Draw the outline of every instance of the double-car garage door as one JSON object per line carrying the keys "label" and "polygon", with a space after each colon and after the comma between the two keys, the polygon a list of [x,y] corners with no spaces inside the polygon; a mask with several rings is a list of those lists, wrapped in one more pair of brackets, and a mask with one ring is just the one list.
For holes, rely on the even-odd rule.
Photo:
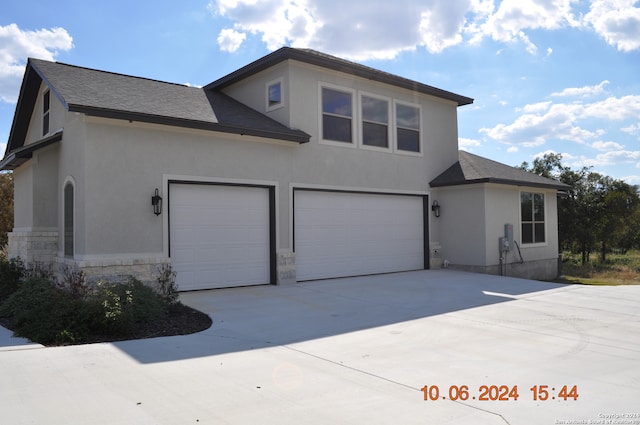
{"label": "double-car garage door", "polygon": [[[296,189],[293,194],[294,232],[294,247],[296,254],[296,277],[298,281],[421,269],[425,267],[425,230],[424,197],[414,196],[320,191]],[[275,224],[273,188],[223,185],[174,183],[169,184],[169,203],[170,253],[180,291],[275,283]]]}
{"label": "double-car garage door", "polygon": [[363,193],[295,190],[294,195],[295,224],[294,229],[296,260],[296,272],[298,281],[422,269],[425,265],[424,252],[425,230],[423,196],[407,196]]}

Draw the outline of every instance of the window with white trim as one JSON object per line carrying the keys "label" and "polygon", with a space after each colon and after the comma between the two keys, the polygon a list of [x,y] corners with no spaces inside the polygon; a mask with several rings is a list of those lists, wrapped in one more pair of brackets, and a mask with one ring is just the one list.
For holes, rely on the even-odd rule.
{"label": "window with white trim", "polygon": [[421,145],[420,141],[421,137],[421,115],[419,106],[396,102],[395,107],[396,131],[396,146],[398,151],[403,151],[417,153],[421,153]]}
{"label": "window with white trim", "polygon": [[42,131],[42,135],[44,136],[49,133],[50,121],[50,91],[48,90],[43,93],[43,110]]}
{"label": "window with white trim", "polygon": [[521,238],[522,244],[533,244],[546,242],[545,217],[545,193],[521,192]]}
{"label": "window with white trim", "polygon": [[269,111],[280,108],[280,107],[284,106],[283,91],[283,81],[281,77],[280,79],[267,83],[266,90],[266,110]]}
{"label": "window with white trim", "polygon": [[322,120],[322,132],[321,139],[326,141],[339,142],[353,144],[353,93],[323,86],[321,90]]}
{"label": "window with white trim", "polygon": [[389,101],[385,99],[362,94],[360,98],[361,105],[362,133],[362,145],[364,146],[388,149],[390,147],[389,142]]}

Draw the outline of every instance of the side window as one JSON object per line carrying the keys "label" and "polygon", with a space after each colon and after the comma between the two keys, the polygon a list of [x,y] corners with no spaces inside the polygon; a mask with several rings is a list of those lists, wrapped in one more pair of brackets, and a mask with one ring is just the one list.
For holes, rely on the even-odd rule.
{"label": "side window", "polygon": [[364,95],[361,96],[362,120],[362,145],[383,148],[389,148],[389,102],[385,99]]}
{"label": "side window", "polygon": [[545,198],[543,193],[521,192],[521,236],[523,244],[527,244],[544,243],[546,234],[545,227]]}
{"label": "side window", "polygon": [[325,87],[322,87],[321,92],[322,114],[322,135],[321,139],[329,141],[348,143],[353,143],[353,94],[349,92]]}
{"label": "side window", "polygon": [[269,111],[280,108],[280,107],[284,106],[283,93],[283,83],[282,79],[278,79],[267,84],[266,89],[266,110]]}
{"label": "side window", "polygon": [[74,188],[73,184],[69,182],[64,186],[64,257],[73,257],[74,253]]}
{"label": "side window", "polygon": [[396,112],[396,136],[397,150],[409,152],[420,153],[421,151],[420,141],[421,137],[420,112],[420,107],[397,102],[395,106]]}
{"label": "side window", "polygon": [[43,136],[49,133],[50,105],[50,91],[46,90],[43,95],[43,107],[42,134]]}

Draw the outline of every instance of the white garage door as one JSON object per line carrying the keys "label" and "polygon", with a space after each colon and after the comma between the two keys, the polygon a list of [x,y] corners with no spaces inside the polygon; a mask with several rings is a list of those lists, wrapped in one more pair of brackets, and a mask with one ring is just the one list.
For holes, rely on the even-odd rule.
{"label": "white garage door", "polygon": [[171,183],[170,188],[170,253],[173,267],[177,274],[177,284],[180,290],[190,290],[265,284],[270,282],[269,190],[265,188],[192,184],[179,184]]}
{"label": "white garage door", "polygon": [[422,269],[424,268],[424,231],[423,198],[418,196],[406,196],[295,190],[295,227],[296,274],[298,281]]}

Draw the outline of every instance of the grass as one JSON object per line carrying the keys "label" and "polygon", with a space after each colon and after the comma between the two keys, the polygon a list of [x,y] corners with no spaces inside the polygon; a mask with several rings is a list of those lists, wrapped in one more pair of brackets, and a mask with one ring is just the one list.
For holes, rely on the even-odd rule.
{"label": "grass", "polygon": [[581,258],[579,254],[563,253],[563,276],[554,281],[561,283],[595,285],[636,285],[640,284],[640,251],[635,251],[630,251],[624,254],[612,253],[608,254],[605,263],[600,260],[598,253],[592,253],[590,261],[584,265],[581,264]]}

